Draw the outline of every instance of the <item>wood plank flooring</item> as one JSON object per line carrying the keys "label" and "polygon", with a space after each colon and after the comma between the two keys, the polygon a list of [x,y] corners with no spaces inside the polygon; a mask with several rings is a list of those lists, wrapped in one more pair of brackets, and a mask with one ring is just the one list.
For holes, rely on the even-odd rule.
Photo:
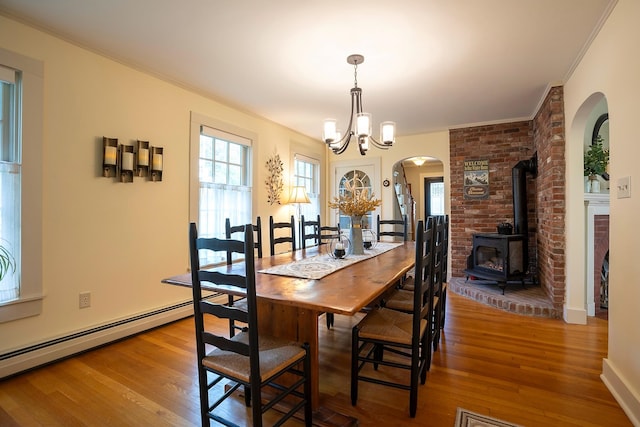
{"label": "wood plank flooring", "polygon": [[[361,426],[453,426],[457,406],[526,426],[631,426],[630,422],[599,378],[603,359],[607,350],[607,321],[591,317],[587,326],[568,325],[559,320],[525,317],[488,307],[449,292],[446,324],[439,349],[435,354],[426,384],[420,388],[418,413],[415,419],[408,418],[408,392],[361,382],[358,406],[351,406],[349,392],[350,332],[360,317],[335,316],[335,328],[329,331],[320,320],[321,376],[321,403],[326,407],[359,418]],[[0,382],[0,426],[196,426],[199,422],[192,317]],[[238,423],[243,426],[246,412],[241,400],[228,409],[238,415]],[[303,425],[294,421],[287,425]]]}

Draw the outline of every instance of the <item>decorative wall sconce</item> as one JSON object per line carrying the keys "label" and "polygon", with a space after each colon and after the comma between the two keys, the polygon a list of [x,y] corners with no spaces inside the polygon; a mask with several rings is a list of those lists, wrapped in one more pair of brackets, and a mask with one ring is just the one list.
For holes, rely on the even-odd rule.
{"label": "decorative wall sconce", "polygon": [[149,141],[144,141],[138,140],[137,143],[136,164],[136,176],[141,177],[149,177],[149,161],[150,157],[149,148]]}
{"label": "decorative wall sconce", "polygon": [[163,147],[150,147],[151,171],[151,181],[162,181],[163,165]]}
{"label": "decorative wall sconce", "polygon": [[119,172],[120,182],[133,182],[134,162],[134,149],[133,145],[119,145],[119,161],[120,168]]}
{"label": "decorative wall sconce", "polygon": [[133,182],[134,176],[141,177],[145,177],[152,181],[162,181],[163,167],[164,158],[163,155],[164,150],[163,147],[151,147],[149,141],[136,140],[135,145],[118,144],[118,138],[113,138],[103,137],[103,143],[102,154],[103,158],[102,165],[102,176],[114,178],[120,182]]}
{"label": "decorative wall sconce", "polygon": [[116,177],[117,163],[118,138],[113,138],[103,137],[103,177]]}

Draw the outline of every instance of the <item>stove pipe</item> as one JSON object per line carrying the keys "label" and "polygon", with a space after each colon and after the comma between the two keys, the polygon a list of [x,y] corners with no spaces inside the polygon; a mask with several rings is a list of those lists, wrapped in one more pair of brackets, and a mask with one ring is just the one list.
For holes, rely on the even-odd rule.
{"label": "stove pipe", "polygon": [[528,264],[528,227],[527,204],[527,197],[526,174],[528,171],[535,178],[537,174],[537,152],[530,159],[520,161],[513,167],[512,172],[513,207],[514,221],[514,234],[520,234],[524,236],[523,243],[524,255],[525,263]]}

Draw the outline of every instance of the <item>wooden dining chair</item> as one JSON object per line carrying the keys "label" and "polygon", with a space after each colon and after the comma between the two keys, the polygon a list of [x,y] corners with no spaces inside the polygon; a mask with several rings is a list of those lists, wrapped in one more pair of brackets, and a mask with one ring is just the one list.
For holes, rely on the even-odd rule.
{"label": "wooden dining chair", "polygon": [[[256,219],[256,224],[253,225],[255,235],[254,242],[254,247],[257,253],[258,258],[263,258],[262,247],[262,238],[261,219],[259,215]],[[231,226],[230,218],[225,218],[225,235],[226,239],[231,239],[234,234],[242,233],[242,240],[244,240],[245,225],[241,225]],[[246,299],[229,294],[228,295],[228,305],[233,306],[246,311]],[[245,328],[241,325],[237,325],[234,319],[229,319],[229,331],[230,337],[234,336],[236,331]],[[233,262],[233,251],[227,251],[227,266]]]}
{"label": "wooden dining chair", "polygon": [[[427,219],[427,228],[432,228],[431,241],[425,244],[425,255],[432,257],[432,271],[433,279],[432,283],[434,296],[433,301],[433,310],[429,314],[431,317],[430,322],[432,329],[430,336],[430,342],[435,352],[438,348],[442,318],[442,304],[443,284],[442,280],[443,250],[443,244],[442,240],[438,241],[438,230],[442,234],[442,218],[429,216]],[[389,295],[384,302],[384,306],[387,308],[407,313],[413,312],[414,306],[415,277],[410,277],[405,282],[402,288]]]}
{"label": "wooden dining chair", "polygon": [[442,250],[441,271],[441,283],[437,295],[439,299],[440,318],[439,323],[440,329],[444,328],[446,313],[446,308],[448,281],[448,260],[449,238],[449,215],[443,215],[439,217],[439,222],[436,227],[436,234],[435,241],[441,240]]}
{"label": "wooden dining chair", "polygon": [[[255,225],[253,223],[254,234],[255,232],[254,242],[254,246],[257,252],[258,259],[263,257],[262,242],[262,233],[261,220],[260,216],[257,216]],[[225,235],[227,239],[231,239],[235,233],[244,233],[245,225],[240,225],[232,226],[229,218],[225,218]],[[227,252],[227,264],[232,264],[232,256],[231,252]]]}
{"label": "wooden dining chair", "polygon": [[290,218],[290,222],[275,222],[272,215],[270,217],[270,250],[271,256],[275,256],[276,252],[275,248],[277,244],[288,243],[291,245],[291,251],[296,251],[295,224],[294,218],[293,214]]}
{"label": "wooden dining chair", "polygon": [[440,299],[442,299],[441,305],[442,315],[442,319],[440,322],[440,328],[444,328],[444,322],[447,316],[447,289],[449,286],[449,215],[444,215],[444,245],[442,248],[443,253],[442,256],[442,295],[440,295]]}
{"label": "wooden dining chair", "polygon": [[306,249],[308,240],[313,240],[313,245],[311,246],[316,246],[320,244],[320,215],[317,215],[316,221],[305,219],[305,215],[301,215],[301,234],[300,241],[302,249]]}
{"label": "wooden dining chair", "polygon": [[[421,219],[416,226],[416,251],[414,276],[413,309],[411,314],[383,307],[371,311],[352,329],[351,388],[351,402],[355,407],[358,397],[358,383],[362,381],[409,391],[409,416],[415,417],[417,409],[418,385],[426,382],[427,372],[431,358],[431,342],[434,294],[432,265],[433,257],[424,247],[430,244],[433,237],[433,228],[425,229]],[[390,375],[389,370],[399,370],[410,374],[402,381],[398,376]]]}
{"label": "wooden dining chair", "polygon": [[[251,406],[252,420],[247,420],[245,425],[262,426],[262,415],[288,395],[292,400],[279,421],[283,422],[303,409],[305,425],[312,426],[311,386],[309,344],[300,344],[259,333],[258,324],[254,254],[253,228],[251,224],[246,225],[243,241],[198,237],[195,223],[190,223],[189,237],[197,358],[201,419],[202,426],[209,426],[211,420],[227,425],[235,425],[231,420],[225,417],[228,409],[220,406],[240,387],[244,387],[246,404]],[[238,253],[244,255],[245,265],[242,272],[228,273],[224,270],[200,270],[199,253],[206,250]],[[225,285],[247,295],[247,310],[243,311],[225,304],[217,304],[202,295],[203,284],[207,286]],[[232,318],[248,325],[246,330],[231,338],[218,334],[210,325],[209,318],[228,319]],[[284,385],[282,381],[286,372],[288,382]],[[269,394],[263,394],[262,389],[268,389]],[[225,378],[231,383],[224,383]],[[275,415],[281,412],[272,411]]]}
{"label": "wooden dining chair", "polygon": [[382,236],[387,236],[395,238],[400,237],[404,241],[408,241],[408,228],[407,215],[403,215],[402,219],[384,220],[380,218],[380,215],[377,215],[377,240],[380,241]]}
{"label": "wooden dining chair", "polygon": [[[315,247],[321,244],[329,238],[322,235],[321,230],[327,230],[332,227],[321,226],[320,215],[317,215],[316,221],[310,221],[305,219],[304,214],[301,217],[301,245],[302,249],[307,249],[307,240],[313,239]],[[331,329],[334,324],[334,313],[326,313],[325,315],[327,328]]]}

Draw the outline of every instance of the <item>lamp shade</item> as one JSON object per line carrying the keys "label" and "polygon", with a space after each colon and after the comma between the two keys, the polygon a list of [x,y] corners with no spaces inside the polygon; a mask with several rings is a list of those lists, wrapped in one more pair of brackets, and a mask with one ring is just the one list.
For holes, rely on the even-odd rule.
{"label": "lamp shade", "polygon": [[290,197],[288,203],[311,203],[307,195],[306,190],[304,186],[294,186],[291,190]]}

